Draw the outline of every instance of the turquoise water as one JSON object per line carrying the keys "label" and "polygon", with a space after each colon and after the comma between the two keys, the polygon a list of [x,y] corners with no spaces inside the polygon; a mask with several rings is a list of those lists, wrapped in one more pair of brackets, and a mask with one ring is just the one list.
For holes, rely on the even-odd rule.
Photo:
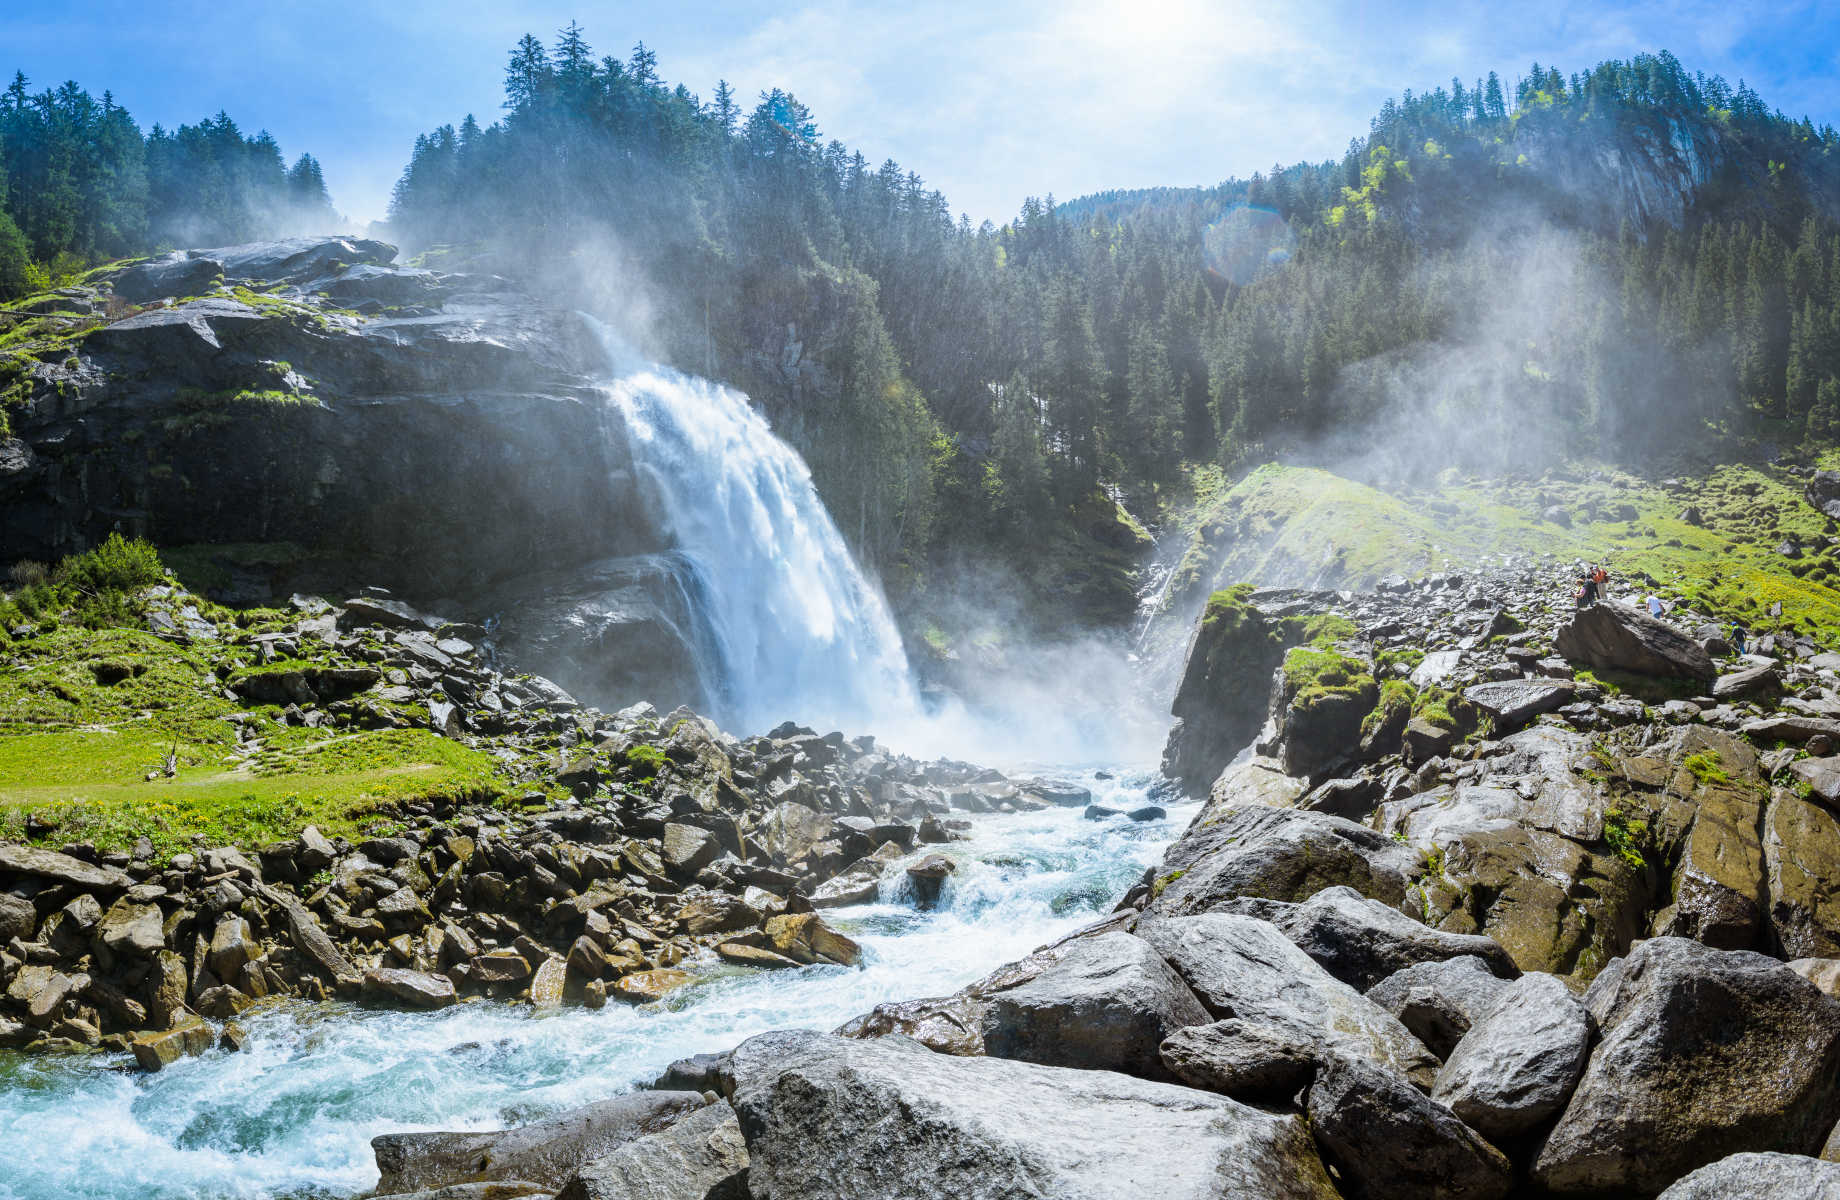
{"label": "turquoise water", "polygon": [[[498,1128],[620,1093],[688,1054],[723,1049],[752,1034],[779,1028],[831,1029],[880,1002],[947,993],[1106,912],[1192,817],[1193,807],[1179,807],[1166,820],[1137,826],[1121,818],[1089,823],[1078,809],[975,818],[970,840],[934,848],[960,861],[935,911],[922,913],[903,902],[901,863],[889,869],[880,903],[830,911],[826,918],[864,944],[865,967],[753,972],[708,965],[706,979],[658,1004],[534,1015],[524,1007],[474,1002],[431,1014],[374,1012],[344,1005],[288,1005],[248,1019],[249,1041],[240,1053],[214,1051],[151,1076],[134,1072],[123,1056],[0,1058],[0,1200],[71,1200],[350,1196],[377,1182],[368,1139],[393,1130]],[[1079,776],[1101,804],[1127,809],[1144,803],[1147,774],[1100,782],[1089,772]]]}

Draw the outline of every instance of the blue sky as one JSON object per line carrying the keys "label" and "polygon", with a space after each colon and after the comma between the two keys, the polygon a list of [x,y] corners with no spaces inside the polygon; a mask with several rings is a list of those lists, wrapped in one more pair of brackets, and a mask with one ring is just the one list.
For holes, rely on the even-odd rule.
{"label": "blue sky", "polygon": [[487,123],[499,113],[503,64],[512,42],[529,30],[548,40],[572,18],[581,22],[597,52],[624,55],[640,39],[657,51],[663,76],[706,97],[724,77],[746,98],[773,85],[789,88],[815,110],[823,136],[840,138],[877,162],[891,157],[945,191],[955,211],[1002,221],[1030,194],[1069,197],[1105,188],[1210,183],[1284,162],[1338,156],[1386,96],[1497,70],[1510,80],[1534,60],[1576,71],[1604,58],[1669,48],[1690,68],[1744,79],[1783,111],[1840,125],[1840,5],[1811,3],[1445,4],[1183,0],[1048,0],[906,3],[855,0],[577,3],[386,0],[359,3],[193,0],[0,0],[0,67],[24,69],[36,88],[74,78],[96,93],[111,88],[142,124],[191,122],[224,108],[248,130],[267,127],[290,157],[305,149],[320,157],[337,205],[359,221],[379,217],[416,134],[471,112]]}

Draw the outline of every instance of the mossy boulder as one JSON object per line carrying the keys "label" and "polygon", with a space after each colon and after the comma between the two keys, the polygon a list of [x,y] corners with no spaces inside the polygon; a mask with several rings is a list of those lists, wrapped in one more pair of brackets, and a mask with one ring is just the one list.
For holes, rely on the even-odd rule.
{"label": "mossy boulder", "polygon": [[1273,696],[1272,719],[1277,732],[1276,748],[1285,773],[1296,776],[1311,775],[1343,759],[1359,755],[1366,722],[1380,701],[1380,688],[1372,672],[1371,660],[1351,652],[1347,644],[1326,644],[1321,639],[1314,645],[1293,648],[1284,654]]}

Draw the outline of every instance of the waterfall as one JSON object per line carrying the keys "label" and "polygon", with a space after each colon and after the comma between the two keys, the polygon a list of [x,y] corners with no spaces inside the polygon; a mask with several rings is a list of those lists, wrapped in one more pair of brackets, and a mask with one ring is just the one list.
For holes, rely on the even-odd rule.
{"label": "waterfall", "polygon": [[917,694],[897,629],[880,591],[860,570],[812,484],[809,468],[738,391],[658,365],[637,362],[607,327],[590,319],[616,367],[604,392],[626,435],[648,516],[697,580],[691,592],[701,597],[721,681],[712,699],[718,720],[741,731],[761,732],[787,718],[822,729],[877,730],[905,724],[918,713]]}

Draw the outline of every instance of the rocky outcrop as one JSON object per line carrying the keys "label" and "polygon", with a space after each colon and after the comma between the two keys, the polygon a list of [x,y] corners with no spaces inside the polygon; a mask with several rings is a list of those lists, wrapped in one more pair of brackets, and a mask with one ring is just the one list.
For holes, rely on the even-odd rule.
{"label": "rocky outcrop", "polygon": [[[340,294],[348,281],[392,279],[392,247],[349,239],[306,239],[195,252],[138,266],[93,286],[141,308],[101,324],[74,348],[76,367],[58,367],[14,420],[15,435],[34,451],[36,468],[1,485],[9,519],[0,535],[0,559],[54,560],[121,526],[165,545],[292,542],[320,556],[330,574],[444,595],[533,569],[602,559],[619,548],[662,549],[638,521],[624,451],[607,437],[595,381],[607,368],[598,341],[573,312],[548,307],[496,277],[445,276],[415,303],[387,305]],[[203,294],[217,272],[240,293]],[[269,590],[281,593],[309,579],[276,579]]]}
{"label": "rocky outcrop", "polygon": [[689,1092],[641,1092],[580,1108],[541,1122],[499,1132],[386,1134],[371,1140],[381,1177],[376,1192],[386,1195],[474,1182],[520,1180],[560,1188],[579,1168],[635,1140],[668,1127],[677,1117],[702,1107],[702,1097]]}
{"label": "rocky outcrop", "polygon": [[1282,610],[1287,593],[1258,593],[1242,586],[1216,593],[1209,601],[1188,649],[1186,666],[1170,710],[1176,719],[1163,753],[1162,773],[1191,794],[1202,794],[1227,763],[1256,736],[1266,717],[1266,697],[1260,688],[1246,686],[1248,680],[1266,680],[1283,656],[1284,638],[1275,618]]}

